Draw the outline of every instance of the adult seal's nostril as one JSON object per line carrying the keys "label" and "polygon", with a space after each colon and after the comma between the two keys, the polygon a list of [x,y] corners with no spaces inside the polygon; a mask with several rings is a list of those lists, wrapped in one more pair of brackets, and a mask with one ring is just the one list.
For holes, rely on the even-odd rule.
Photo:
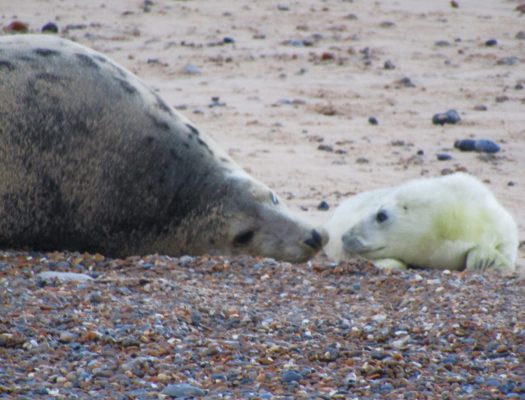
{"label": "adult seal's nostril", "polygon": [[313,248],[314,249],[318,250],[323,246],[323,242],[321,234],[316,230],[314,228],[311,232],[311,237],[310,237],[304,241],[305,244]]}

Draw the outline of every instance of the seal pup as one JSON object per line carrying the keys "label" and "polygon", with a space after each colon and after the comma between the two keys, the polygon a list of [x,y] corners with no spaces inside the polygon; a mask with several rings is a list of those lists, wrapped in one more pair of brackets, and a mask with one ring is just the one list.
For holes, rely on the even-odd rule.
{"label": "seal pup", "polygon": [[28,248],[41,251],[64,250],[99,252],[109,256],[122,257],[135,254],[160,253],[175,256],[186,254],[245,254],[270,257],[293,262],[302,262],[313,256],[327,240],[325,231],[318,230],[288,210],[279,197],[266,186],[248,175],[207,135],[171,107],[134,75],[104,55],[79,44],[50,35],[15,35],[0,37],[0,246],[4,248]]}
{"label": "seal pup", "polygon": [[403,269],[407,267],[478,271],[494,270],[504,273],[514,272],[518,246],[518,229],[513,217],[501,205],[492,193],[481,181],[465,173],[456,173],[442,177],[412,180],[399,186],[361,193],[345,201],[337,208],[325,227],[329,234],[330,239],[324,250],[329,257],[335,260],[343,260],[356,256],[362,256],[372,261],[377,267]]}

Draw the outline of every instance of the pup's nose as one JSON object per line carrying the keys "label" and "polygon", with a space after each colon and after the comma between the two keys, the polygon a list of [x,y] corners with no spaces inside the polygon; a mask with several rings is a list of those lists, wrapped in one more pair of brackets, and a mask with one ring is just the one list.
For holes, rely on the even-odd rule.
{"label": "pup's nose", "polygon": [[314,229],[311,232],[311,236],[305,240],[304,241],[305,244],[311,247],[315,250],[320,250],[328,240],[328,236],[326,232],[322,228],[320,232],[318,230]]}

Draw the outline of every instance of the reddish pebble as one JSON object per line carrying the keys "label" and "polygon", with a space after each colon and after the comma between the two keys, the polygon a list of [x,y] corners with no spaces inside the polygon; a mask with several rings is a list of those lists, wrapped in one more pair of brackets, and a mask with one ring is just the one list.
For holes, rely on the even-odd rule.
{"label": "reddish pebble", "polygon": [[323,52],[321,56],[321,60],[324,61],[333,60],[335,58],[333,54],[329,52]]}
{"label": "reddish pebble", "polygon": [[8,25],[4,28],[4,31],[9,32],[13,32],[24,33],[28,32],[28,24],[25,23],[20,21],[14,20],[16,21],[13,21]]}

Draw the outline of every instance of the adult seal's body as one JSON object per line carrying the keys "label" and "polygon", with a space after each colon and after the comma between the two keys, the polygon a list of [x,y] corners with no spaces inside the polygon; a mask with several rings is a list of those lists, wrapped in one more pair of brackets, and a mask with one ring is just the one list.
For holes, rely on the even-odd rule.
{"label": "adult seal's body", "polygon": [[492,193],[478,179],[463,173],[457,173],[443,177],[413,180],[397,187],[361,193],[341,204],[325,226],[331,238],[324,251],[333,259],[342,260],[358,255],[370,259],[379,267],[389,268],[424,267],[440,269],[484,271],[490,269],[505,273],[514,271],[518,246],[517,226],[513,218],[499,203]]}
{"label": "adult seal's body", "polygon": [[289,212],[273,192],[247,174],[207,136],[167,104],[135,76],[101,54],[69,41],[50,36],[22,35],[0,37],[0,246],[4,248],[29,248],[37,250],[73,250],[99,252],[112,256],[152,253],[177,254],[246,254],[266,256],[296,262],[307,260],[321,248],[327,236]]}

